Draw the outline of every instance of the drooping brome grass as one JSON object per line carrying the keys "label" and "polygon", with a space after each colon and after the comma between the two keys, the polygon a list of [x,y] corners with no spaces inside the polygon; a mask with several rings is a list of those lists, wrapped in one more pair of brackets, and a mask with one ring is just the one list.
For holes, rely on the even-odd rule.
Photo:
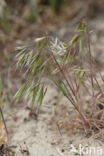
{"label": "drooping brome grass", "polygon": [[[17,101],[20,99],[24,92],[25,92],[25,96],[26,100],[30,102],[32,108],[34,107],[34,103],[38,104],[37,105],[38,111],[42,103],[47,90],[46,86],[45,85],[41,79],[47,75],[48,75],[48,78],[52,80],[62,93],[69,101],[74,107],[75,109],[79,114],[84,128],[86,133],[87,133],[93,129],[97,130],[101,128],[99,126],[102,122],[103,121],[99,120],[99,124],[97,127],[98,119],[95,119],[95,115],[99,111],[96,109],[97,105],[97,104],[96,100],[98,95],[98,92],[102,93],[103,92],[101,87],[99,83],[96,78],[96,71],[94,71],[94,67],[93,62],[90,45],[89,32],[87,28],[86,23],[82,21],[77,27],[76,30],[76,34],[72,39],[70,42],[66,43],[63,42],[58,39],[54,39],[48,36],[40,38],[37,39],[30,44],[25,46],[18,47],[16,48],[17,54],[16,56],[17,60],[17,67],[21,69],[24,68],[25,70],[26,83],[20,88],[16,94],[16,97]],[[93,108],[91,104],[91,108],[92,112],[86,111],[83,108],[85,101],[81,101],[81,94],[82,90],[86,90],[86,94],[88,94],[91,98],[90,102],[93,103]],[[95,92],[96,87],[98,89],[96,94]],[[95,114],[93,112],[95,109]],[[88,112],[87,114],[85,113]]]}

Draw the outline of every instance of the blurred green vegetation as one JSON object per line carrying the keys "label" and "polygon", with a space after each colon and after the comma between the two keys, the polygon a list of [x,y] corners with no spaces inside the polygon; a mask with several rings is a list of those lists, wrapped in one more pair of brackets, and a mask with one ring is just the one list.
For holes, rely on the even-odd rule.
{"label": "blurred green vegetation", "polygon": [[48,0],[48,3],[51,8],[56,12],[54,13],[59,13],[61,6],[66,4],[68,1],[69,0]]}
{"label": "blurred green vegetation", "polygon": [[[10,12],[17,12],[17,15],[19,12],[19,14],[27,11],[28,9],[29,18],[30,21],[35,22],[39,19],[38,18],[39,11],[42,6],[46,6],[46,8],[51,8],[55,14],[59,14],[60,13],[60,9],[66,4],[67,4],[68,0],[20,0],[16,1],[12,0],[3,0],[1,1],[0,2],[0,28],[4,30],[3,31],[7,33],[8,34],[10,32],[11,28],[11,18],[8,16],[12,13]],[[24,11],[25,6],[27,9],[25,10]]]}
{"label": "blurred green vegetation", "polygon": [[11,28],[10,27],[10,23],[8,18],[8,14],[6,10],[6,4],[4,0],[2,0],[0,3],[0,28],[1,26],[2,30],[3,28],[6,33],[9,33]]}
{"label": "blurred green vegetation", "polygon": [[[18,30],[14,32],[19,32],[17,31],[21,29],[19,28],[24,26],[22,25],[26,25],[24,27],[29,24],[36,22],[38,23],[38,21],[41,23],[46,21],[49,23],[50,21],[54,21],[56,22],[54,18],[55,16],[58,20],[59,14],[61,18],[62,20],[59,21],[63,21],[64,18],[65,20],[65,17],[70,20],[71,19],[75,17],[79,13],[81,8],[88,3],[89,7],[91,6],[91,9],[89,9],[89,14],[95,15],[96,12],[97,14],[97,10],[95,11],[93,11],[93,9],[97,7],[100,8],[101,4],[99,4],[96,0],[87,0],[89,1],[85,3],[85,1],[80,0],[74,1],[76,0],[15,0],[17,1],[11,0],[1,0],[0,3],[0,41],[2,37],[3,41],[11,31],[11,27],[13,31],[14,30]],[[19,24],[18,29],[14,29],[17,28],[17,24],[18,26]],[[102,0],[102,4],[103,6],[103,2],[104,0]],[[96,1],[96,3],[94,2]],[[96,4],[96,7],[95,6]],[[25,23],[26,22],[28,23]]]}

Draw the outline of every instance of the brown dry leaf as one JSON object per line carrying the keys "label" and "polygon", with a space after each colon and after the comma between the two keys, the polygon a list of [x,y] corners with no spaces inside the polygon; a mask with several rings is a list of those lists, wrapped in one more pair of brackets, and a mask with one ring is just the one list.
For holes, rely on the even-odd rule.
{"label": "brown dry leaf", "polygon": [[0,146],[4,145],[5,143],[6,145],[7,140],[7,136],[3,127],[3,124],[1,120],[0,122]]}
{"label": "brown dry leaf", "polygon": [[4,92],[2,90],[0,100],[0,107],[2,108],[4,105]]}
{"label": "brown dry leaf", "polygon": [[[4,145],[7,141],[7,136],[3,126],[2,117],[0,113],[0,146]],[[0,100],[0,108],[2,108],[4,104],[4,93],[2,91],[2,96]]]}

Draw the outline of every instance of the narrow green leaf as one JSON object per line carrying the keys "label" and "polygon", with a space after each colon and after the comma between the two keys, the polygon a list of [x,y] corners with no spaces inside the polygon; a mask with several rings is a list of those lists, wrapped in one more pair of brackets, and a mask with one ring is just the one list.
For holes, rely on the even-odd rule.
{"label": "narrow green leaf", "polygon": [[29,83],[27,83],[21,87],[17,92],[15,95],[16,101],[19,101],[24,92],[25,90],[26,92],[26,90],[29,85]]}
{"label": "narrow green leaf", "polygon": [[80,38],[80,36],[78,35],[74,37],[71,41],[71,45],[74,45],[72,46],[76,45]]}

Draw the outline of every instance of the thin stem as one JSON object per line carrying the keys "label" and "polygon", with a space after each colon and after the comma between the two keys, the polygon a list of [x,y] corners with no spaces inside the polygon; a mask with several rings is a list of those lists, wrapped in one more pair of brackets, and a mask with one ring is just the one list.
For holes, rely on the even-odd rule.
{"label": "thin stem", "polygon": [[94,107],[96,111],[95,101],[94,98],[94,88],[93,75],[93,69],[92,64],[93,66],[92,61],[93,61],[92,58],[91,50],[90,41],[90,37],[89,33],[88,22],[87,25],[87,34],[88,46],[88,50],[90,58],[90,74],[91,78],[90,76],[91,80],[92,90],[92,94],[93,104],[95,107]]}
{"label": "thin stem", "polygon": [[[74,103],[73,103],[71,99],[67,96],[68,99],[73,105],[80,115],[84,124],[84,125],[87,132],[87,128],[89,124],[88,123],[85,117],[79,110],[78,106]],[[70,85],[63,71],[57,61],[54,55],[52,54],[53,57],[60,70],[62,75],[66,81],[68,85],[69,87]],[[69,95],[70,95],[69,89],[68,91]]]}
{"label": "thin stem", "polygon": [[0,111],[4,125],[7,136],[8,134],[8,132],[6,124],[3,113],[1,108],[0,106]]}

